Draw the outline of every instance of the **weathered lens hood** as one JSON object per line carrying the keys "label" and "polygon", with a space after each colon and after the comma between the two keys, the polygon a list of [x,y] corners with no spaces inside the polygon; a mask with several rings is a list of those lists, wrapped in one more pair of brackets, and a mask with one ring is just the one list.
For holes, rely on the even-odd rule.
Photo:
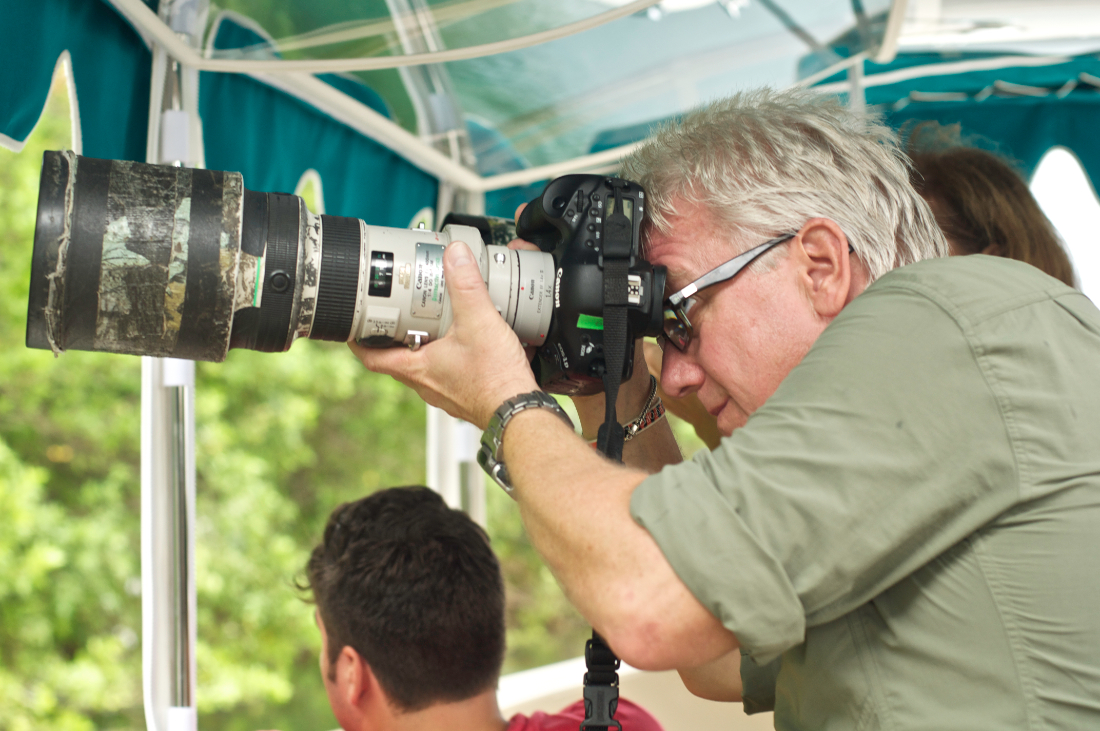
{"label": "weathered lens hood", "polygon": [[243,185],[241,174],[77,157],[73,152],[45,152],[43,162],[32,263],[26,345],[61,352],[69,348],[212,361],[223,361],[229,346],[241,244]]}

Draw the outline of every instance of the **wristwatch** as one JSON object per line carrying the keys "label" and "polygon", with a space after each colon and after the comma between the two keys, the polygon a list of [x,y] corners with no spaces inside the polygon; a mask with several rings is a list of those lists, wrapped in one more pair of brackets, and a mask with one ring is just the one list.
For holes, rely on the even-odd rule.
{"label": "wristwatch", "polygon": [[531,408],[546,408],[558,415],[570,428],[574,428],[571,419],[552,397],[544,391],[538,390],[532,392],[521,394],[505,401],[494,413],[481,439],[481,446],[477,455],[478,464],[511,496],[514,489],[502,458],[503,437],[505,428],[514,416],[524,410]]}

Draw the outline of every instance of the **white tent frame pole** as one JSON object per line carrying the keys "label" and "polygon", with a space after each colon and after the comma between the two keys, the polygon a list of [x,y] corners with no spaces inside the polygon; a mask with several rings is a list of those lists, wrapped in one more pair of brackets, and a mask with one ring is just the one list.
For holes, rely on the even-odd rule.
{"label": "white tent frame pole", "polygon": [[304,100],[319,110],[402,156],[413,165],[436,178],[470,190],[483,190],[482,179],[474,172],[464,167],[384,116],[322,81],[308,74],[253,74],[249,76],[260,82]]}
{"label": "white tent frame pole", "polygon": [[896,55],[902,28],[908,9],[908,0],[892,0],[891,7],[882,41],[873,58],[875,63],[884,64],[892,62]]}
{"label": "white tent frame pole", "polygon": [[642,143],[634,143],[561,162],[492,176],[484,177],[458,163],[385,117],[309,74],[249,74],[251,78],[303,100],[334,119],[348,126],[400,155],[413,165],[436,178],[473,193],[480,193],[533,183],[566,174],[614,165]]}
{"label": "white tent frame pole", "polygon": [[[143,698],[147,728],[151,731],[197,731],[195,647],[197,643],[196,599],[193,530],[195,522],[195,472],[194,361],[142,357],[141,478],[141,534]],[[198,116],[198,72],[177,62],[161,47],[154,44],[146,160],[151,163],[202,167],[201,128]],[[199,43],[209,0],[161,0],[160,11],[184,37]],[[171,97],[165,98],[165,87],[171,88]]]}
{"label": "white tent frame pole", "polygon": [[[285,67],[275,66],[281,73],[270,73],[260,70],[246,72],[251,78],[296,97],[399,154],[415,166],[440,180],[473,193],[480,193],[528,184],[570,173],[602,168],[615,164],[638,145],[632,144],[548,165],[487,177],[483,177],[458,163],[374,110],[307,73],[287,73]],[[112,4],[142,32],[159,44],[162,40],[171,41],[172,45],[157,45],[188,66],[201,70],[205,60],[195,51],[181,41],[139,0],[109,0]],[[596,16],[607,22],[621,17],[616,9],[614,18],[607,18],[609,12]],[[633,3],[645,8],[656,2]],[[228,70],[240,73],[246,71],[234,68]]]}
{"label": "white tent frame pole", "polygon": [[[792,87],[810,87],[822,80],[847,70],[849,82],[841,82],[829,86],[829,91],[843,91],[845,83],[851,85],[851,71],[855,66],[859,66],[859,80],[860,88],[864,87],[862,69],[864,61],[871,57],[875,63],[884,64],[892,62],[896,56],[902,28],[908,8],[908,0],[893,0],[882,42],[872,58],[870,50],[864,50],[829,66],[796,82]],[[817,90],[825,90],[826,86],[820,86]]]}
{"label": "white tent frame pole", "polygon": [[863,66],[861,62],[848,67],[847,71],[848,85],[848,108],[854,112],[861,114],[865,111],[866,103],[863,82]]}
{"label": "white tent frame pole", "polygon": [[146,721],[148,731],[196,731],[194,646],[196,641],[193,527],[195,515],[194,407],[194,363],[190,361],[142,357],[141,520],[142,546],[142,624],[143,692]]}

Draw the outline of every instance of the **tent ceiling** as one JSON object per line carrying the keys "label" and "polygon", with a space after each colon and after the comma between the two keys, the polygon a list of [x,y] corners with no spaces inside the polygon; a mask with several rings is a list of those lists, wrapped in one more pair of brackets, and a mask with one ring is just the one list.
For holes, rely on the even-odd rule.
{"label": "tent ceiling", "polygon": [[[134,92],[117,99],[111,81],[96,82],[104,43],[79,32],[91,20],[110,26],[102,11],[110,5],[149,43],[154,39],[192,68],[236,73],[203,73],[203,97],[232,98],[244,82],[296,99],[319,116],[392,150],[430,177],[469,191],[512,191],[522,199],[531,191],[517,187],[580,169],[607,169],[658,120],[674,116],[703,101],[747,87],[828,81],[841,94],[849,87],[842,70],[869,56],[888,63],[893,34],[902,26],[901,46],[911,58],[920,50],[936,51],[935,64],[949,66],[956,52],[1054,54],[1061,59],[1095,47],[1100,34],[1100,4],[1092,0],[818,0],[331,0],[211,0],[201,54],[187,46],[151,10],[160,0],[44,0],[40,11],[21,5],[34,32],[5,32],[14,68],[34,67],[35,81],[0,99],[0,142],[16,148],[36,119],[56,55],[68,47],[74,56],[82,126],[93,153],[134,158],[138,143],[119,145],[116,106],[125,101],[134,109],[128,129],[141,133],[144,83],[129,60],[118,67],[131,73]],[[209,162],[246,169],[250,179],[290,190],[302,172],[297,158],[276,175],[268,152],[259,152],[253,169],[241,160],[213,158]],[[218,115],[207,105],[203,113],[208,149],[244,150],[241,139],[216,145],[215,135],[231,139],[233,109]],[[944,91],[976,99],[985,87],[967,91],[932,79],[887,100],[881,92],[867,93],[869,103],[900,104],[923,93]],[[936,71],[906,67],[929,62],[919,59],[888,67],[870,65],[863,71],[869,86],[882,86],[890,74],[938,76]],[[264,141],[266,150],[317,146],[300,135]],[[261,127],[275,136],[284,134],[286,112]],[[327,193],[338,192],[332,171],[323,175]],[[514,204],[492,200],[495,212],[513,210]],[[108,47],[135,53],[121,37]],[[218,34],[228,21],[246,32]],[[340,178],[352,179],[359,164],[347,165]],[[186,57],[171,49],[170,43],[182,44]],[[1033,57],[1023,65],[1054,63]],[[201,2],[181,2],[179,7],[201,7]]]}
{"label": "tent ceiling", "polygon": [[[961,132],[973,144],[989,147],[1013,159],[1024,173],[1030,174],[1048,150],[1059,145],[1068,148],[1078,157],[1095,186],[1100,188],[1100,144],[1094,131],[1100,122],[1100,3],[1090,0],[909,0],[896,58],[888,64],[864,63],[862,83],[866,103],[879,106],[889,124],[900,127],[927,120],[960,125]],[[846,78],[839,74],[817,85],[822,91],[843,94],[850,88]]]}
{"label": "tent ceiling", "polygon": [[[886,26],[890,0],[669,0],[646,3],[606,0],[384,0],[318,3],[312,0],[220,0],[210,17],[225,9],[248,17],[271,39],[265,44],[211,52],[210,59],[267,59],[304,60],[401,57],[408,54],[467,48],[545,33],[601,17],[612,10],[642,9],[582,33],[506,53],[450,62],[437,66],[445,83],[433,91],[450,95],[457,115],[492,131],[496,144],[508,147],[513,165],[542,165],[587,154],[599,132],[674,115],[707,99],[761,84],[784,86],[855,53],[880,46]],[[409,68],[351,72],[382,95],[400,124],[410,131],[424,133],[422,121],[432,100],[409,98]],[[482,174],[502,171],[482,166]]]}

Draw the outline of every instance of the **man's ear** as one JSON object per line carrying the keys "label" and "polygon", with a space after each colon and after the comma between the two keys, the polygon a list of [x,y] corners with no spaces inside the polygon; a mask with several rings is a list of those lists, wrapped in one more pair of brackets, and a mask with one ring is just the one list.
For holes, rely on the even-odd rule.
{"label": "man's ear", "polygon": [[836,316],[851,298],[852,272],[851,266],[853,261],[848,252],[849,245],[846,236],[837,223],[828,218],[815,218],[810,220],[801,228],[797,241],[802,269],[800,273],[808,299],[819,317],[830,320]]}
{"label": "man's ear", "polygon": [[356,708],[363,713],[374,712],[372,706],[379,704],[386,705],[379,683],[370,666],[354,648],[344,645],[335,662],[335,683],[338,692],[347,706]]}

